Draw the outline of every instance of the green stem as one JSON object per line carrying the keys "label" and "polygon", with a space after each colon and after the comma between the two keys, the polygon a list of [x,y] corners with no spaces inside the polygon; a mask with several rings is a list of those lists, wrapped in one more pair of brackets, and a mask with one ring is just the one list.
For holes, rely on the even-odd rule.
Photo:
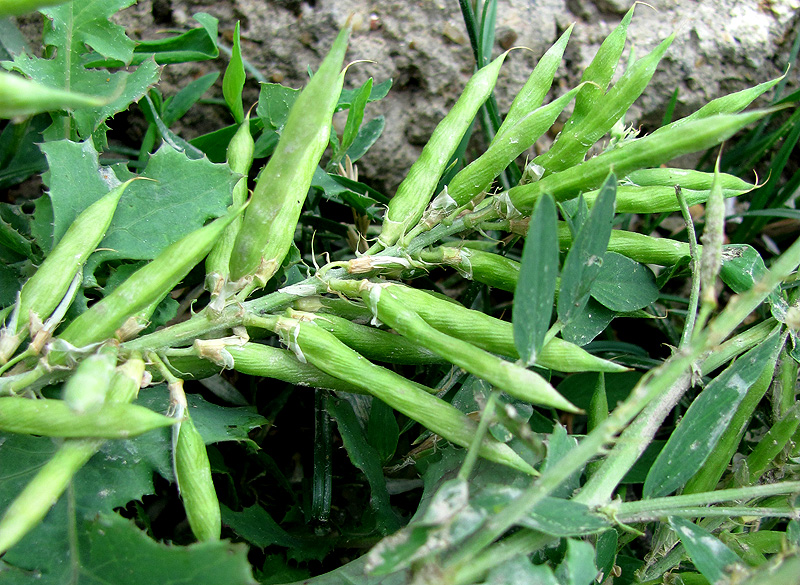
{"label": "green stem", "polygon": [[625,502],[620,505],[617,515],[629,517],[636,514],[647,513],[660,513],[665,516],[673,509],[707,506],[721,502],[751,499],[785,494],[800,493],[800,481],[785,482],[719,490],[707,492],[649,499],[637,501]]}
{"label": "green stem", "polygon": [[479,424],[468,450],[467,454],[458,474],[460,480],[467,481],[479,456],[480,447],[484,440],[490,424],[494,418],[494,413],[499,394],[498,390],[493,390],[490,395],[483,410]]}
{"label": "green stem", "polygon": [[444,581],[451,585],[468,585],[476,582],[493,567],[508,561],[522,554],[528,554],[534,551],[539,550],[558,540],[558,538],[544,533],[524,529],[493,545],[470,561],[462,566],[458,567],[450,581]]}

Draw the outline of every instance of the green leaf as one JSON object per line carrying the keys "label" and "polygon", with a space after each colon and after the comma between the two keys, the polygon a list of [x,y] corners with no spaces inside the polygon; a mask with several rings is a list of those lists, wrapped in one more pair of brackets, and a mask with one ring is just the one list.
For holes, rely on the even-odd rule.
{"label": "green leaf", "polygon": [[[188,411],[205,444],[229,441],[241,441],[248,442],[253,446],[257,446],[248,438],[248,433],[254,429],[268,423],[267,419],[257,413],[255,407],[225,407],[209,403],[197,394],[187,394]],[[157,412],[166,412],[169,405],[168,393],[162,384],[156,387],[157,391],[152,391],[141,396],[137,403],[145,406]],[[167,430],[165,436],[171,432]]]}
{"label": "green leaf", "polygon": [[144,583],[167,583],[171,585],[217,585],[221,583],[228,585],[256,585],[247,556],[247,549],[244,545],[223,541],[198,543],[190,546],[177,546],[158,543],[151,539],[130,521],[112,514],[102,516],[90,525],[82,541],[80,563],[81,585],[140,585]]}
{"label": "green leaf", "polygon": [[551,569],[546,565],[533,565],[527,555],[519,555],[492,568],[487,575],[484,585],[518,585],[525,583],[540,585],[560,585]]}
{"label": "green leaf", "polygon": [[[336,108],[337,112],[350,108],[353,102],[360,91],[360,88],[350,89],[351,90],[346,89],[342,90]],[[378,84],[373,86],[367,102],[377,101],[386,97],[392,85],[392,79],[388,79]]]}
{"label": "green leaf", "polygon": [[[567,453],[577,446],[577,440],[568,434],[565,428],[557,422],[547,444],[547,457],[543,466],[543,472],[556,467],[561,459],[567,455]],[[551,492],[552,496],[557,497],[569,497],[579,486],[582,469],[577,471],[559,485],[560,486]]]}
{"label": "green leaf", "polygon": [[617,531],[612,529],[602,533],[597,537],[595,545],[595,563],[601,576],[599,580],[601,584],[610,573],[614,565],[617,554],[618,539],[618,535]]}
{"label": "green leaf", "polygon": [[[108,249],[94,254],[88,263],[91,269],[110,259],[151,259],[172,243],[204,225],[208,220],[223,215],[231,201],[232,188],[238,178],[227,165],[210,163],[207,159],[194,160],[164,144],[150,159],[141,176],[155,181],[135,181],[126,189],[107,233],[99,247]],[[119,180],[123,181],[133,176],[125,168],[117,167],[115,171]],[[82,198],[80,187],[73,183],[71,197]],[[86,205],[92,203],[84,199]]]}
{"label": "green leaf", "polygon": [[255,546],[262,548],[273,545],[289,548],[303,548],[303,543],[282,529],[269,514],[266,510],[256,504],[239,512],[235,512],[221,504],[222,522],[233,530],[240,536]]}
{"label": "green leaf", "polygon": [[379,455],[383,464],[387,463],[391,460],[395,453],[399,438],[399,427],[393,409],[377,398],[373,397],[371,404],[369,420],[367,426],[367,438],[370,444],[375,448]]}
{"label": "green leaf", "polygon": [[75,0],[65,5],[43,9],[41,12],[52,22],[46,29],[45,44],[64,47],[77,52],[85,52],[84,48],[78,45],[87,45],[105,57],[126,63],[130,63],[135,45],[134,41],[127,37],[124,27],[113,23],[110,17],[119,11],[132,5],[135,0],[109,0],[102,2],[87,0]]}
{"label": "green leaf", "polygon": [[669,517],[670,525],[676,532],[695,566],[710,583],[717,583],[726,579],[734,565],[741,564],[739,557],[717,538],[708,531],[685,519],[678,517]]}
{"label": "green leaf", "polygon": [[365,475],[370,485],[371,493],[370,502],[377,516],[378,527],[385,534],[393,532],[401,527],[401,523],[391,506],[385,478],[383,474],[381,457],[376,449],[369,444],[349,402],[330,397],[326,400],[326,408],[337,424],[346,450],[350,459]]}
{"label": "green leaf", "polygon": [[166,126],[170,126],[185,115],[185,114],[202,96],[216,81],[219,76],[219,72],[213,72],[192,81],[166,102],[162,110],[161,117]]}
{"label": "green leaf", "polygon": [[281,133],[286,122],[291,108],[300,92],[300,90],[293,89],[279,84],[267,83],[262,83],[256,112],[258,116],[262,121],[265,129],[269,129],[279,134]]}
{"label": "green leaf", "polygon": [[558,271],[559,247],[557,229],[557,215],[554,201],[548,194],[539,200],[531,217],[523,251],[519,275],[514,295],[514,306],[512,315],[514,343],[524,365],[529,366],[533,365],[544,343],[546,334],[549,329]]}
{"label": "green leaf", "polygon": [[182,138],[170,130],[159,114],[152,100],[150,95],[146,95],[144,103],[141,105],[146,117],[152,121],[156,127],[164,143],[168,145],[179,152],[185,153],[189,159],[196,160],[204,158],[204,153]]}
{"label": "green leaf", "polygon": [[701,467],[711,454],[749,388],[754,384],[762,372],[765,363],[772,359],[783,343],[783,337],[775,332],[771,337],[742,356],[713,380],[692,403],[651,468],[643,487],[643,497],[648,498],[666,496],[686,483]]}
{"label": "green leaf", "polygon": [[37,238],[37,244],[47,253],[61,238],[80,212],[110,191],[113,186],[101,175],[97,152],[91,141],[77,143],[66,140],[46,142],[40,146],[45,155],[50,169],[43,177],[49,189],[47,195],[51,204],[49,207],[37,207],[36,212],[42,222],[52,224],[50,234],[34,234]]}
{"label": "green leaf", "polygon": [[619,312],[632,311],[648,306],[658,298],[659,292],[653,272],[644,265],[618,253],[607,251],[603,259],[602,267],[591,288],[591,296],[607,308]]}
{"label": "green leaf", "polygon": [[482,62],[478,64],[479,69],[483,67],[491,60],[495,37],[495,27],[497,8],[497,0],[486,0],[483,5],[483,10],[481,20],[481,26],[479,43],[480,45],[480,54]]}
{"label": "green leaf", "polygon": [[616,179],[613,173],[607,177],[589,214],[576,236],[564,262],[561,278],[561,286],[557,307],[558,318],[563,324],[567,324],[582,312],[588,301],[592,285],[600,271],[611,233],[614,214],[616,190]]}
{"label": "green leaf", "polygon": [[[105,119],[126,109],[133,102],[141,98],[146,90],[158,80],[159,70],[153,60],[145,62],[133,72],[117,71],[113,73],[100,69],[91,69],[86,58],[91,48],[104,57],[118,64],[130,63],[133,54],[134,42],[126,36],[123,28],[111,22],[110,18],[115,12],[132,4],[133,0],[114,0],[107,2],[95,2],[91,0],[74,0],[63,5],[42,10],[50,22],[45,28],[44,42],[53,58],[45,59],[22,54],[16,56],[12,67],[41,84],[52,88],[109,99],[111,103],[98,107],[77,109],[72,115],[78,137],[87,138],[100,128]],[[48,132],[48,138],[74,138],[67,114],[53,114],[55,122]]]}
{"label": "green leaf", "polygon": [[[71,489],[71,505],[67,506],[67,497],[61,497],[39,526],[35,528],[3,557],[5,564],[25,571],[17,573],[10,570],[0,577],[0,582],[35,583],[58,585],[70,582],[73,561],[79,569],[83,555],[73,556],[76,551],[72,549],[69,526],[77,522],[77,533],[85,533],[86,522],[93,520],[101,513],[111,513],[114,508],[124,506],[131,500],[139,500],[144,495],[153,493],[153,472],[170,473],[169,441],[162,441],[160,433],[148,433],[132,440],[106,442],[99,451],[74,477]],[[50,459],[59,446],[58,442],[45,438],[20,435],[0,435],[0,515],[46,461]],[[13,579],[7,582],[3,577],[7,574],[13,575]]]}
{"label": "green leaf", "polygon": [[373,84],[373,78],[370,77],[361,87],[352,104],[349,110],[343,133],[342,142],[340,148],[343,153],[347,151],[356,139],[363,120],[364,112]]}
{"label": "green leaf", "polygon": [[350,158],[352,162],[356,162],[368,151],[381,135],[385,126],[385,120],[384,116],[377,116],[359,128],[358,133],[352,144],[348,149],[346,154]]}
{"label": "green leaf", "polygon": [[767,270],[762,258],[753,247],[745,244],[724,245],[722,256],[723,262],[719,277],[738,295],[748,290],[766,274]]}
{"label": "green leaf", "polygon": [[615,312],[607,308],[594,299],[590,297],[584,309],[584,310],[576,316],[562,329],[561,336],[563,339],[579,346],[583,346],[589,343],[609,325],[616,315]]}
{"label": "green leaf", "polygon": [[134,50],[133,64],[141,63],[152,56],[159,65],[201,61],[213,59],[219,57],[219,50],[217,46],[218,30],[218,20],[207,13],[199,12],[192,16],[201,26],[190,30],[178,35],[159,40],[149,41],[143,41],[137,44]]}
{"label": "green leaf", "polygon": [[242,102],[242,92],[246,77],[241,54],[240,39],[240,23],[237,21],[234,32],[231,58],[223,78],[223,95],[228,106],[237,124],[241,124],[244,119],[244,112]]}
{"label": "green leaf", "polygon": [[595,582],[595,578],[597,574],[597,570],[594,564],[595,553],[593,547],[587,542],[571,539],[567,539],[567,551],[563,561],[558,567],[555,574],[560,585],[588,585]]}

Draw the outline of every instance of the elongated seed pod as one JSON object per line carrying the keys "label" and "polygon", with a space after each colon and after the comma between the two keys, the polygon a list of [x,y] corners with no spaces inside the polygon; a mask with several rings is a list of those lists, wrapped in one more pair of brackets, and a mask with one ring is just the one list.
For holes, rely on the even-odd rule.
{"label": "elongated seed pod", "polygon": [[[64,442],[51,460],[39,469],[34,477],[11,503],[0,520],[0,555],[17,543],[44,518],[48,511],[57,501],[75,474],[100,448],[105,441],[101,439],[72,439]],[[108,402],[129,402],[134,399],[139,388],[144,370],[144,362],[138,357],[134,357],[121,366],[113,378],[107,397]]]}
{"label": "elongated seed pod", "polygon": [[[0,71],[0,119],[22,118],[44,112],[59,110],[68,110],[84,107],[100,107],[107,103],[106,99],[49,87],[15,74]],[[2,5],[0,5],[0,17],[2,17]]]}
{"label": "elongated seed pod", "polygon": [[507,54],[506,52],[492,62],[476,72],[467,84],[457,102],[437,126],[416,162],[411,167],[407,175],[390,201],[384,220],[379,241],[385,247],[391,246],[419,221],[432,196],[437,185],[458,145],[481,107],[493,90],[502,64]]}
{"label": "elongated seed pod", "polygon": [[574,89],[545,106],[541,107],[518,120],[514,125],[506,129],[502,136],[498,134],[484,153],[459,172],[448,185],[448,195],[459,205],[464,205],[482,192],[488,189],[494,179],[513,161],[522,153],[533,145],[552,125],[560,114],[581,88]]}
{"label": "elongated seed pod", "polygon": [[356,324],[342,318],[331,315],[319,315],[297,311],[289,311],[288,316],[299,320],[303,319],[315,321],[317,325],[332,333],[345,344],[371,360],[401,364],[421,364],[443,363],[445,360],[429,350],[401,336],[376,329],[368,326]]}
{"label": "elongated seed pod", "polygon": [[[468,309],[451,300],[445,300],[418,289],[399,285],[393,285],[394,293],[403,300],[405,306],[410,307],[434,328],[453,337],[467,341],[487,351],[519,360],[519,354],[514,344],[512,324],[495,318],[480,312]],[[562,372],[601,371],[609,373],[627,371],[625,367],[590,354],[581,348],[559,338],[553,338],[543,348],[537,359],[537,365]],[[351,296],[360,295],[360,283],[356,281],[331,281],[331,287]]]}
{"label": "elongated seed pod", "polygon": [[459,246],[441,246],[422,253],[421,258],[426,262],[449,265],[455,268],[468,279],[483,283],[494,288],[514,292],[518,278],[520,267],[520,263],[495,253]]}
{"label": "elongated seed pod", "polygon": [[[59,338],[73,346],[81,347],[111,338],[130,316],[134,315],[165,295],[188,274],[191,269],[204,258],[224,230],[243,209],[240,208],[189,234],[165,249],[153,260],[135,272],[109,295],[93,305],[69,324]],[[64,358],[57,353],[51,352],[51,364]]]}
{"label": "elongated seed pod", "polygon": [[664,132],[668,128],[677,128],[683,125],[696,120],[720,114],[733,114],[738,113],[752,103],[755,99],[776,85],[780,81],[786,75],[764,82],[753,87],[733,93],[717,98],[706,104],[696,111],[688,116],[656,130],[652,134],[658,134]]}
{"label": "elongated seed pod", "polygon": [[[330,333],[322,329],[312,322],[304,322],[281,318],[277,327],[281,335],[293,340],[308,361],[330,375],[352,382],[398,411],[421,424],[433,432],[457,445],[469,447],[477,427],[476,423],[450,404],[422,390],[400,375],[374,364],[346,346]],[[479,454],[485,458],[533,475],[534,470],[508,446],[488,436],[481,444]]]}
{"label": "elongated seed pod", "polygon": [[34,400],[20,397],[1,397],[0,402],[0,431],[56,437],[71,438],[128,438],[137,436],[149,431],[174,424],[174,420],[141,406],[128,404],[106,404],[98,411],[76,414],[63,400],[45,399]]}
{"label": "elongated seed pod", "polygon": [[[616,212],[621,213],[658,213],[675,211],[679,209],[674,187],[656,186],[634,186],[622,185],[617,188],[617,201]],[[711,192],[709,188],[703,190],[681,189],[688,206],[707,202]],[[593,206],[599,192],[597,189],[583,194],[589,207]],[[722,191],[723,198],[737,197],[747,191],[726,189]]]}
{"label": "elongated seed pod", "polygon": [[292,351],[251,342],[240,344],[225,344],[215,340],[196,340],[193,349],[196,356],[169,355],[170,363],[179,371],[197,378],[206,377],[219,372],[220,367],[232,369],[245,374],[275,379],[297,385],[348,392],[363,393],[359,387],[328,375],[311,365],[298,360]]}
{"label": "elongated seed pod", "polygon": [[692,121],[664,132],[625,142],[622,146],[603,153],[571,168],[548,176],[537,182],[512,188],[507,193],[512,204],[522,212],[529,212],[542,193],[548,192],[558,201],[576,197],[579,192],[599,187],[612,169],[619,176],[624,176],[635,170],[657,166],[682,155],[708,149],[729,138],[746,126],[769,114],[771,110],[756,110],[748,113],[728,115],[718,115]]}
{"label": "elongated seed pod", "polygon": [[[690,169],[668,168],[651,168],[637,170],[630,173],[621,181],[622,185],[639,186],[661,186],[673,188],[678,186],[685,190],[710,190],[714,179],[714,173],[703,172]],[[745,193],[757,187],[731,174],[719,173],[719,184],[723,190],[737,191]]]}
{"label": "elongated seed pod", "polygon": [[511,362],[506,361],[483,350],[468,342],[445,334],[430,325],[394,294],[395,286],[364,282],[362,290],[362,298],[371,303],[379,319],[406,337],[426,347],[452,363],[504,390],[510,395],[531,403],[555,407],[570,412],[580,412],[577,408],[562,396],[545,380],[539,374]]}
{"label": "elongated seed pod", "polygon": [[64,385],[63,400],[72,410],[79,414],[99,410],[103,405],[113,377],[117,359],[117,345],[106,345],[97,352],[84,359]]}
{"label": "elongated seed pod", "polygon": [[[227,161],[231,170],[243,176],[234,187],[232,195],[232,209],[236,209],[242,206],[247,201],[248,187],[248,172],[253,161],[254,143],[250,130],[249,111],[229,144],[227,151]],[[225,230],[219,240],[209,254],[206,260],[207,288],[214,294],[219,294],[219,289],[229,277],[230,271],[230,257],[243,220],[242,216],[238,216]]]}
{"label": "elongated seed pod", "polygon": [[337,297],[336,298],[317,296],[311,296],[298,299],[293,303],[293,307],[298,310],[306,312],[319,312],[327,314],[332,314],[356,323],[364,324],[370,322],[373,316],[368,307],[361,303],[346,299]]}
{"label": "elongated seed pod", "polygon": [[612,88],[578,123],[566,125],[550,149],[534,159],[534,163],[539,165],[545,169],[545,175],[567,169],[582,161],[591,146],[606,134],[625,113],[646,88],[659,62],[674,39],[673,34],[649,54],[635,62]]}
{"label": "elongated seed pod", "polygon": [[602,43],[591,63],[587,66],[582,75],[581,82],[590,82],[585,85],[577,97],[573,112],[566,124],[564,129],[568,131],[574,126],[579,125],[595,110],[602,101],[607,88],[613,77],[625,46],[627,35],[627,29],[632,19],[635,4],[628,11],[615,29],[606,38]]}
{"label": "elongated seed pod", "polygon": [[221,511],[211,475],[210,464],[204,442],[187,412],[184,412],[184,418],[179,424],[174,457],[177,483],[191,529],[197,539],[202,542],[219,540],[221,531]]}
{"label": "elongated seed pod", "polygon": [[502,140],[507,132],[521,120],[542,106],[544,100],[552,85],[556,71],[561,62],[565,50],[574,25],[570,25],[557,41],[549,48],[539,61],[521,90],[516,95],[502,124],[495,135],[493,141]]}
{"label": "elongated seed pod", "polygon": [[703,245],[700,261],[700,300],[703,305],[716,308],[717,304],[716,285],[722,264],[722,251],[725,234],[725,210],[724,197],[719,178],[719,157],[716,163],[716,176],[711,187],[705,210],[705,222],[703,234],[701,238]]}
{"label": "elongated seed pod", "polygon": [[34,313],[43,320],[50,315],[65,295],[74,277],[103,238],[110,224],[122,194],[133,179],[118,186],[89,206],[77,216],[60,240],[30,279],[25,283],[20,293],[17,333],[27,325],[30,314]]}
{"label": "elongated seed pod", "polygon": [[350,31],[349,24],[340,32],[318,70],[297,98],[290,112],[274,153],[259,175],[250,204],[246,212],[233,249],[230,262],[231,279],[236,280],[252,274],[257,284],[263,286],[279,268],[293,240],[298,219],[315,171],[329,141],[331,120],[343,85],[342,67]]}

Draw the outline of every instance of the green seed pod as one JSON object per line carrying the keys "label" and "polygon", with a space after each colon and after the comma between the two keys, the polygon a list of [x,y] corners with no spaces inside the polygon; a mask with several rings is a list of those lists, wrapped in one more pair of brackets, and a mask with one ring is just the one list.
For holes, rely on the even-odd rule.
{"label": "green seed pod", "polygon": [[[410,307],[433,327],[450,336],[467,341],[489,352],[519,360],[519,355],[513,341],[513,330],[510,322],[500,320],[480,312],[468,309],[451,300],[445,300],[421,290],[394,284],[394,293],[403,300],[405,306]],[[555,337],[546,344],[537,358],[537,366],[563,372],[600,371],[609,373],[627,371],[626,367],[592,355],[576,345]],[[330,286],[352,296],[360,295],[358,281],[333,281]]]}
{"label": "green seed pod", "polygon": [[[102,439],[72,439],[64,442],[52,459],[39,469],[34,477],[12,502],[0,520],[0,555],[22,539],[26,534],[43,520],[49,510],[57,501],[74,475],[100,448],[104,442]],[[118,368],[113,377],[107,396],[107,402],[128,403],[136,397],[144,371],[144,361],[139,357],[133,357]]]}
{"label": "green seed pod", "polygon": [[[231,170],[243,176],[233,189],[232,204],[232,209],[237,209],[246,203],[248,191],[248,173],[253,160],[254,142],[250,130],[249,112],[229,144],[227,151],[228,164]],[[225,230],[206,259],[207,287],[213,294],[219,294],[221,288],[228,279],[230,271],[229,267],[231,254],[242,223],[242,217],[238,216]]]}
{"label": "green seed pod", "polygon": [[336,38],[331,49],[318,70],[297,98],[291,110],[274,153],[259,175],[250,204],[244,216],[230,259],[230,278],[235,281],[252,274],[257,284],[263,287],[280,266],[294,239],[295,228],[315,171],[329,141],[331,121],[343,84],[342,68],[350,31],[349,23]]}
{"label": "green seed pod", "polygon": [[639,169],[658,166],[684,154],[706,150],[729,138],[746,126],[769,114],[772,110],[757,110],[743,114],[719,115],[692,121],[664,132],[625,142],[619,147],[601,154],[561,172],[550,175],[537,182],[512,188],[506,193],[512,204],[522,212],[529,212],[542,193],[548,192],[558,201],[576,197],[579,192],[599,187],[612,169],[620,177]]}
{"label": "green seed pod", "polygon": [[[617,187],[617,202],[616,209],[617,213],[660,213],[680,210],[680,206],[675,195],[675,187],[659,186],[635,186],[623,185]],[[710,189],[700,190],[682,189],[682,193],[688,206],[707,202],[711,192]],[[595,190],[584,193],[584,197],[590,208],[593,204],[599,192]],[[747,191],[726,189],[722,191],[723,198],[736,197]]]}
{"label": "green seed pod", "polygon": [[129,403],[136,399],[140,387],[142,383],[145,370],[145,365],[143,359],[138,355],[134,355],[124,363],[116,369],[106,399],[107,403]]}
{"label": "green seed pod", "polygon": [[[645,264],[655,264],[665,266],[673,265],[683,258],[690,255],[688,243],[665,238],[659,238],[622,230],[612,230],[607,250],[624,255],[632,259]],[[530,218],[525,218],[518,220],[512,220],[491,225],[497,229],[504,229],[525,237],[527,233]],[[568,250],[572,244],[572,234],[566,222],[558,222],[558,229],[559,245],[562,250]]]}
{"label": "green seed pod", "polygon": [[99,410],[105,402],[107,393],[111,384],[117,359],[117,345],[106,345],[96,353],[88,357],[81,362],[74,373],[65,384],[63,392],[63,400],[73,411],[79,414]]}
{"label": "green seed pod", "polygon": [[785,77],[785,75],[780,77],[760,84],[756,86],[715,99],[703,106],[698,110],[688,116],[656,130],[652,134],[658,134],[664,132],[668,128],[677,128],[683,125],[696,120],[720,114],[733,114],[738,113],[751,104],[754,100],[774,86]]}
{"label": "green seed pod", "polygon": [[443,363],[445,360],[423,347],[401,336],[376,329],[372,327],[356,324],[342,318],[331,315],[318,315],[290,310],[287,316],[300,320],[313,320],[320,327],[332,333],[345,344],[371,360],[400,364],[421,364]]}
{"label": "green seed pod", "polygon": [[[621,180],[621,187],[626,185],[643,187],[648,186],[681,187],[681,189],[702,190],[706,191],[710,190],[714,180],[714,173],[708,173],[689,169],[667,168],[653,168],[633,171]],[[735,176],[724,173],[719,173],[719,183],[723,191],[737,191],[741,194],[751,191],[755,186]]]}
{"label": "green seed pod", "polygon": [[[194,356],[185,356],[169,355],[171,366],[182,372],[197,373],[194,377],[203,378],[218,372],[220,367],[231,369],[249,375],[275,379],[297,385],[347,392],[364,393],[358,387],[328,375],[311,365],[298,360],[291,351],[261,344],[248,342],[239,344],[226,343],[222,340],[196,340],[193,347]],[[206,364],[216,364],[211,369]]]}
{"label": "green seed pod", "polygon": [[[23,118],[39,113],[57,110],[68,110],[85,107],[97,108],[109,102],[105,99],[66,91],[45,86],[15,74],[0,71],[0,118],[7,119]],[[0,4],[0,17],[3,17],[3,4]]]}
{"label": "green seed pod", "polygon": [[[194,266],[203,259],[225,229],[241,212],[240,208],[189,234],[165,249],[153,260],[135,272],[109,295],[93,305],[69,324],[58,338],[76,347],[82,347],[111,338],[129,317],[136,314],[164,296],[185,277]],[[51,352],[50,363],[57,363],[64,358],[56,352]]]}
{"label": "green seed pod", "polygon": [[342,298],[336,297],[309,296],[297,300],[293,303],[293,307],[298,310],[306,312],[320,312],[326,314],[332,314],[353,322],[364,324],[370,322],[373,316],[368,307],[361,303]]}
{"label": "green seed pod", "polygon": [[426,262],[449,265],[455,268],[468,279],[477,281],[497,289],[514,292],[519,274],[520,266],[519,262],[514,261],[495,253],[459,246],[452,246],[448,245],[434,248],[421,254],[421,258]]}
{"label": "green seed pod", "polygon": [[717,307],[716,286],[717,278],[720,272],[722,261],[722,254],[725,226],[725,212],[724,197],[719,178],[719,159],[717,159],[716,168],[716,177],[711,187],[705,211],[705,224],[703,234],[701,238],[703,245],[700,262],[701,303],[711,308]]}
{"label": "green seed pod", "polygon": [[[421,424],[433,432],[457,445],[469,447],[477,427],[476,423],[450,404],[423,390],[400,375],[374,364],[346,346],[335,337],[312,322],[302,322],[280,317],[277,329],[284,339],[291,340],[309,362],[330,375],[352,382],[398,411]],[[484,458],[534,475],[534,470],[508,446],[488,436],[481,445],[479,453]]]}
{"label": "green seed pod", "polygon": [[397,286],[371,283],[362,280],[362,298],[370,303],[379,319],[406,337],[436,353],[452,363],[504,390],[511,395],[525,401],[554,407],[571,412],[580,412],[577,408],[564,398],[546,381],[539,374],[513,363],[506,361],[480,349],[471,343],[445,334],[430,325],[416,313],[409,309],[400,296],[393,294]]}
{"label": "green seed pod", "polygon": [[45,399],[34,400],[20,397],[1,397],[0,402],[0,431],[56,437],[71,438],[128,438],[137,436],[149,431],[174,424],[174,420],[141,406],[128,404],[106,404],[98,411],[76,414],[63,400]]}
{"label": "green seed pod", "polygon": [[209,460],[204,442],[188,414],[184,411],[184,419],[179,423],[174,455],[175,473],[179,491],[191,529],[198,541],[219,541],[221,530],[221,511],[212,478]]}
{"label": "green seed pod", "polygon": [[79,214],[33,276],[25,284],[20,292],[17,334],[28,324],[30,315],[34,314],[43,319],[50,315],[65,295],[74,277],[103,238],[110,224],[122,194],[133,179],[118,186],[92,204]]}
{"label": "green seed pod", "polygon": [[476,72],[467,84],[455,105],[437,126],[427,144],[390,201],[384,220],[379,241],[384,247],[391,246],[419,221],[433,194],[435,189],[451,158],[478,111],[493,90],[502,64],[507,54],[505,53],[492,62]]}
{"label": "green seed pod", "polygon": [[549,150],[536,158],[534,162],[545,169],[545,175],[562,171],[582,162],[590,147],[611,130],[614,125],[626,112],[647,86],[659,62],[674,39],[673,34],[649,54],[635,62],[612,88],[575,124],[567,124]]}
{"label": "green seed pod", "polygon": [[604,98],[606,90],[613,77],[625,46],[627,35],[627,29],[632,19],[635,3],[623,17],[620,23],[602,43],[591,63],[587,67],[581,77],[581,83],[590,82],[585,85],[577,97],[573,112],[566,124],[564,129],[569,131],[570,128],[581,123],[595,111]]}
{"label": "green seed pod", "polygon": [[[499,132],[488,148],[482,155],[459,172],[448,185],[448,194],[459,206],[467,203],[482,192],[487,190],[496,176],[521,154],[535,143],[553,124],[559,115],[581,88],[577,87],[546,106],[541,107],[520,119],[512,126],[507,128],[501,137]],[[500,129],[506,128],[507,121]]]}
{"label": "green seed pod", "polygon": [[570,25],[557,41],[547,51],[539,61],[523,87],[516,95],[502,124],[496,134],[494,140],[502,140],[507,132],[517,125],[517,123],[542,106],[545,97],[551,88],[557,68],[560,64],[574,25]]}

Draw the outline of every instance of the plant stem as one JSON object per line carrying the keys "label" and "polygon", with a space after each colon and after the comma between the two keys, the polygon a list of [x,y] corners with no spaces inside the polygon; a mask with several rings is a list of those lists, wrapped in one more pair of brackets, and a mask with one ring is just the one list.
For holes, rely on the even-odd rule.
{"label": "plant stem", "polygon": [[692,339],[696,321],[700,290],[700,259],[695,230],[692,218],[685,198],[679,186],[675,186],[675,191],[680,207],[681,212],[687,228],[691,262],[692,283],[688,308],[687,309],[686,320],[681,338],[680,347],[684,347]]}

